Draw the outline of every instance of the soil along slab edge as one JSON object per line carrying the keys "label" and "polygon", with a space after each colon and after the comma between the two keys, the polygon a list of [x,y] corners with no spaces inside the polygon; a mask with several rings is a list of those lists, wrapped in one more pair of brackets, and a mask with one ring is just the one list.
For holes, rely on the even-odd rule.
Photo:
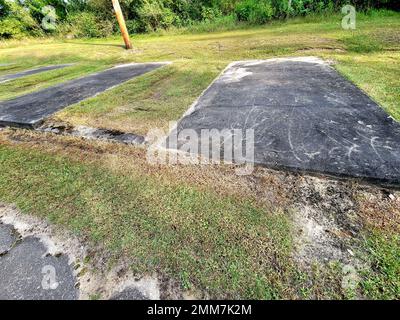
{"label": "soil along slab edge", "polygon": [[17,127],[23,127],[34,128],[41,124],[45,118],[66,107],[96,95],[104,91],[122,83],[168,64],[168,63],[134,63],[114,67],[104,71],[56,85],[48,88],[0,103],[0,125],[5,125]]}
{"label": "soil along slab edge", "polygon": [[358,88],[340,75],[327,63],[318,58],[305,57],[236,62],[231,64],[217,80],[209,87],[185,116],[180,121],[170,136],[178,134],[177,148],[181,149],[187,142],[187,137],[178,135],[186,129],[194,129],[199,137],[199,150],[204,150],[204,144],[211,143],[201,138],[201,130],[224,130],[240,129],[245,137],[245,130],[254,129],[254,163],[268,167],[327,174],[339,176],[360,178],[398,185],[400,181],[400,125],[385,113],[377,104]]}

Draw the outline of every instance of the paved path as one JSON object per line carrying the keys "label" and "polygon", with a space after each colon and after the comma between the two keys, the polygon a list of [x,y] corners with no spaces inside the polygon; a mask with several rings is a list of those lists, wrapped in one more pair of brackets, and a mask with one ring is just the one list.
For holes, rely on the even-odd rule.
{"label": "paved path", "polygon": [[158,68],[165,65],[167,63],[144,63],[142,64],[129,64],[115,67],[101,72],[63,83],[29,94],[6,101],[0,103],[0,125],[5,125],[21,127],[35,127],[41,124],[45,118],[62,109],[70,105],[77,103],[131,79]]}
{"label": "paved path", "polygon": [[[198,135],[202,129],[254,129],[255,139],[255,162],[268,167],[329,174],[370,179],[389,183],[400,184],[400,125],[387,115],[380,107],[358,88],[338,74],[335,70],[321,60],[310,57],[309,58],[277,59],[233,63],[210,87],[179,123],[177,129],[178,133],[185,129],[195,129]],[[179,140],[178,149],[186,142],[184,138]],[[200,140],[201,144],[210,142]]]}
{"label": "paved path", "polygon": [[[61,64],[59,65],[52,65],[23,71],[17,73],[5,75],[6,76],[0,76],[0,84],[6,82],[16,79],[35,74],[41,73],[47,71],[59,69],[67,67],[72,65],[74,64]],[[2,65],[5,66],[7,65]]]}
{"label": "paved path", "polygon": [[[65,255],[53,256],[49,255],[44,245],[36,237],[28,237],[21,239],[12,226],[6,225],[0,223],[0,300],[55,300],[69,300],[78,298],[78,291],[75,287],[75,280],[72,267],[68,264],[68,259]],[[53,270],[55,278],[52,278]]]}

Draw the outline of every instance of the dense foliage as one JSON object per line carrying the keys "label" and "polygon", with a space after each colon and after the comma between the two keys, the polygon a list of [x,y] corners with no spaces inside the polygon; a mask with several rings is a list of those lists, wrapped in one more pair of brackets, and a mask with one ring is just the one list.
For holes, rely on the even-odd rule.
{"label": "dense foliage", "polygon": [[[318,13],[334,12],[339,10],[342,6],[349,3],[355,5],[358,10],[367,10],[373,8],[386,8],[398,10],[400,5],[398,0],[301,0],[119,0],[127,20],[127,25],[130,32],[135,33],[154,31],[160,29],[189,26],[198,23],[206,23],[216,21],[236,21],[252,24],[262,24],[271,20]],[[109,35],[118,30],[114,19],[111,0],[0,0],[0,38],[16,38],[28,35],[44,35],[49,33],[66,35],[70,37],[99,37]],[[52,16],[56,20],[55,28],[43,28],[43,19],[50,22]],[[48,5],[54,6],[55,12],[44,8]]]}

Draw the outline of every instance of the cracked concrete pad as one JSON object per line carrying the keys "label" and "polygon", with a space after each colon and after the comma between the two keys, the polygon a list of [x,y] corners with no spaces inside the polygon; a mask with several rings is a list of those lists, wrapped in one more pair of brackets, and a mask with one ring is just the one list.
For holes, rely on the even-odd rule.
{"label": "cracked concrete pad", "polygon": [[[386,183],[400,184],[400,125],[387,115],[380,107],[358,88],[338,74],[333,68],[319,58],[307,57],[301,58],[237,62],[230,65],[225,71],[204,93],[179,122],[176,129],[171,134],[181,133],[185,129],[194,129],[200,137],[201,129],[241,129],[245,138],[245,129],[254,129],[254,162],[268,167],[368,179]],[[178,137],[178,150],[187,142],[187,137]],[[250,159],[244,156],[234,159],[238,162]],[[209,144],[209,140],[200,140],[199,145]]]}
{"label": "cracked concrete pad", "polygon": [[94,96],[104,91],[131,79],[166,65],[167,63],[138,63],[124,65],[118,66],[101,72],[63,83],[32,93],[6,101],[0,102],[0,125],[5,125],[21,127],[36,127],[47,117],[60,110],[68,106]]}
{"label": "cracked concrete pad", "polygon": [[12,246],[15,242],[17,239],[14,228],[10,225],[8,225],[0,223],[0,256],[10,250]]}
{"label": "cracked concrete pad", "polygon": [[16,79],[35,74],[41,73],[47,71],[59,69],[67,67],[72,65],[74,64],[62,64],[58,65],[52,65],[23,71],[17,73],[5,75],[0,77],[0,84],[3,83]]}
{"label": "cracked concrete pad", "polygon": [[0,300],[69,300],[78,298],[78,291],[75,287],[75,279],[72,268],[69,264],[67,256],[61,255],[56,257],[47,254],[45,246],[41,243],[39,239],[32,237],[26,237],[6,254],[0,257]]}

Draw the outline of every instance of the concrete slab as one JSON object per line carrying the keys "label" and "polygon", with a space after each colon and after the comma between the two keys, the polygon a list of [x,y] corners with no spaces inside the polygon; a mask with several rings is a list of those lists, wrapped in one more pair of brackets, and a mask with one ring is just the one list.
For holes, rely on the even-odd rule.
{"label": "concrete slab", "polygon": [[12,248],[7,254],[0,256],[0,300],[70,300],[78,298],[78,291],[75,287],[75,278],[73,274],[72,266],[69,265],[67,257],[63,255],[56,257],[47,254],[46,249],[39,239],[32,237],[26,237],[19,243]]}
{"label": "concrete slab", "polygon": [[21,127],[35,127],[41,124],[45,118],[62,109],[68,106],[94,96],[104,91],[131,79],[166,65],[168,63],[142,63],[140,64],[130,64],[118,66],[104,71],[60,84],[29,94],[8,101],[0,102],[0,125],[16,126]]}
{"label": "concrete slab", "polygon": [[72,65],[74,64],[61,64],[59,65],[53,65],[41,67],[23,71],[17,73],[5,75],[0,77],[0,84],[3,83],[16,79],[31,75],[53,70],[64,68]]}
{"label": "concrete slab", "polygon": [[[318,58],[277,59],[233,63],[226,70],[205,92],[180,121],[177,126],[178,133],[185,129],[193,129],[199,134],[202,129],[254,129],[255,139],[255,163],[273,168],[282,168],[297,171],[313,172],[339,176],[344,176],[375,180],[393,184],[400,184],[400,125],[387,115],[380,107],[358,88],[338,74],[333,68]],[[182,140],[178,144],[178,148],[186,141]],[[210,143],[200,139],[200,144]]]}

